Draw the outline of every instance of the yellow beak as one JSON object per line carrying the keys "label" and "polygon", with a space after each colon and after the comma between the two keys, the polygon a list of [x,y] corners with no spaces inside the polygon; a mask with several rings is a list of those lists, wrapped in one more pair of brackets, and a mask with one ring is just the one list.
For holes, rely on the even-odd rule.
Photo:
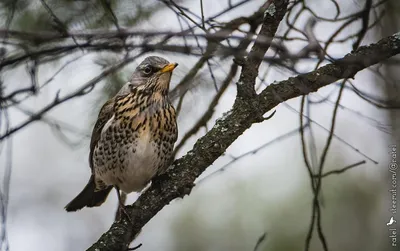
{"label": "yellow beak", "polygon": [[160,70],[161,73],[170,72],[171,72],[179,65],[176,63],[171,63],[167,65]]}

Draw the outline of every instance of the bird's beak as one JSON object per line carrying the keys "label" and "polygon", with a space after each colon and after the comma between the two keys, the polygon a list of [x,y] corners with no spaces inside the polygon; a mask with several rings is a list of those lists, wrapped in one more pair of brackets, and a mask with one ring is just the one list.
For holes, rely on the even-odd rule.
{"label": "bird's beak", "polygon": [[161,73],[170,72],[171,72],[179,65],[176,63],[171,63],[167,65],[160,70]]}

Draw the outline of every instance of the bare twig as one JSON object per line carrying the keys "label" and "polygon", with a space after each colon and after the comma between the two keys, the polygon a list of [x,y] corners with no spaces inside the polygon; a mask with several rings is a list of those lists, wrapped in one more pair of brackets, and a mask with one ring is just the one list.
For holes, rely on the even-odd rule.
{"label": "bare twig", "polygon": [[205,177],[198,181],[197,180],[197,184],[199,184],[212,177],[218,173],[225,171],[230,166],[237,161],[245,157],[256,154],[262,150],[263,150],[275,144],[276,143],[280,142],[295,135],[299,132],[299,129],[295,129],[277,137],[272,140],[267,142],[256,148],[246,152],[238,156],[231,156],[232,160],[227,163],[217,170],[209,174]]}
{"label": "bare twig", "polygon": [[361,15],[362,19],[362,27],[358,35],[357,41],[353,43],[353,49],[354,49],[358,48],[361,43],[361,42],[365,35],[368,30],[369,25],[370,13],[372,6],[372,0],[366,0],[365,3],[365,7]]}
{"label": "bare twig", "polygon": [[266,233],[263,233],[259,238],[257,241],[257,242],[254,248],[254,251],[257,251],[261,245],[266,239],[267,236]]}
{"label": "bare twig", "polygon": [[[222,84],[219,90],[212,100],[204,114],[201,117],[193,127],[188,131],[185,134],[177,145],[174,150],[174,156],[177,153],[190,137],[197,133],[200,128],[206,125],[206,124],[211,118],[214,113],[215,108],[217,105],[220,99],[227,89],[232,82],[232,80],[236,74],[238,68],[236,64],[232,64],[230,71],[225,79]],[[179,104],[178,107],[180,107]]]}
{"label": "bare twig", "polygon": [[[320,177],[323,178],[327,177],[334,174],[341,174],[352,168],[357,167],[366,163],[366,161],[364,160],[351,165],[345,167],[341,169],[329,171],[321,175]],[[318,175],[314,175],[314,177],[318,177]]]}
{"label": "bare twig", "polygon": [[103,79],[103,78],[119,69],[131,62],[139,56],[136,56],[125,59],[121,62],[117,64],[112,66],[105,70],[100,74],[85,84],[77,90],[69,94],[64,97],[60,98],[58,93],[54,100],[49,104],[36,113],[27,120],[18,125],[14,127],[10,128],[10,130],[2,135],[0,135],[0,141],[1,141],[23,128],[33,122],[41,119],[43,115],[57,106],[69,100],[86,94],[92,90],[97,83]]}

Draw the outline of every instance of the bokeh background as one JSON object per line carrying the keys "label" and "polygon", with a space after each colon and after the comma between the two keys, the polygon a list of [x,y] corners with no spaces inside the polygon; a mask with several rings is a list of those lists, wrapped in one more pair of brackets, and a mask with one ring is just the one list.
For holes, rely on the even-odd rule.
{"label": "bokeh background", "polygon": [[[140,250],[212,251],[217,250],[253,250],[260,236],[267,235],[256,250],[273,251],[292,251],[303,250],[310,221],[313,195],[302,152],[299,129],[300,99],[293,99],[277,107],[275,116],[270,120],[254,125],[229,147],[227,151],[199,178],[191,194],[168,205],[147,224],[132,245],[143,244]],[[5,230],[8,238],[9,250],[85,250],[107,230],[113,221],[117,203],[114,191],[101,207],[66,213],[63,208],[85,185],[90,174],[88,159],[90,133],[101,105],[126,81],[137,64],[148,55],[158,55],[179,63],[172,79],[172,86],[176,85],[197,61],[198,56],[156,51],[140,57],[117,74],[103,80],[88,94],[61,104],[44,116],[42,121],[37,121],[0,143],[0,175],[3,194],[7,191],[9,197]],[[391,246],[388,229],[390,201],[389,144],[399,144],[400,134],[399,112],[395,109],[381,109],[361,99],[351,89],[345,89],[338,114],[335,133],[324,171],[335,170],[365,160],[364,164],[339,175],[332,175],[323,179],[322,196],[323,201],[322,216],[323,227],[330,250],[355,251],[397,250]],[[114,61],[113,53],[87,53],[77,51],[40,67],[36,81],[43,85],[63,63],[78,58],[66,67],[48,84],[8,113],[12,127],[28,119],[26,111],[36,111],[52,101],[57,93],[65,95],[75,90],[101,72],[102,66]],[[114,10],[118,17],[128,19],[134,29],[150,31],[181,31],[177,15],[160,1],[121,1]],[[178,123],[181,138],[204,112],[215,93],[209,69],[204,66],[193,81],[197,85],[189,91],[183,103]],[[309,96],[316,101],[328,96],[328,100],[309,110],[315,143],[314,159],[318,160],[328,136],[335,102],[338,92],[338,85],[332,84]],[[369,70],[357,74],[353,84],[364,91],[384,99],[398,99],[399,76],[396,64],[385,67],[384,78]],[[11,28],[27,31],[47,30],[45,12],[40,1],[20,1]],[[83,19],[77,10],[63,7],[62,3],[85,1],[57,1],[47,1],[62,20],[82,18],[82,23],[71,24],[72,29],[115,29],[107,18],[98,14],[95,8],[86,9],[86,16],[93,17]],[[381,7],[386,10],[381,23],[368,31],[361,44],[369,44],[400,29],[400,8],[397,0],[385,2]],[[30,84],[25,65],[1,72],[2,87],[6,93]],[[286,69],[265,62],[261,67],[260,74],[268,70],[264,83],[259,80],[260,87],[296,75]],[[216,119],[231,108],[236,94],[235,82],[238,74],[221,99],[212,118],[207,125],[212,128]],[[218,18],[220,23],[237,17],[251,15],[264,1],[254,0],[235,8]],[[202,0],[205,18],[210,17],[238,1]],[[310,1],[306,4],[320,15],[329,18],[336,16],[333,1]],[[314,33],[319,40],[326,40],[342,23],[321,22],[316,25]],[[364,8],[365,0],[338,0],[341,10],[340,17]],[[354,38],[331,46],[328,51],[334,58],[340,58],[351,51]],[[218,84],[224,79],[232,58],[218,59],[213,72]],[[199,0],[175,1],[192,12],[201,15],[201,5]],[[184,155],[207,129],[203,128],[196,134],[178,151],[177,157]],[[317,58],[296,63],[297,72],[306,72],[314,70]],[[338,36],[344,38],[361,28],[360,20],[346,27]],[[287,48],[294,53],[300,51],[307,41],[287,41]],[[314,234],[310,251],[322,250],[318,237]],[[5,27],[9,9],[2,8],[1,27]],[[282,21],[277,34],[283,35],[289,26]],[[298,24],[299,29],[304,26],[309,16],[301,15]],[[139,195],[130,193],[127,203],[132,203]],[[59,130],[44,119],[62,126]],[[6,117],[2,114],[2,129]],[[290,132],[289,136],[274,140]],[[257,148],[272,141],[268,146]],[[223,167],[223,171],[213,173]]]}

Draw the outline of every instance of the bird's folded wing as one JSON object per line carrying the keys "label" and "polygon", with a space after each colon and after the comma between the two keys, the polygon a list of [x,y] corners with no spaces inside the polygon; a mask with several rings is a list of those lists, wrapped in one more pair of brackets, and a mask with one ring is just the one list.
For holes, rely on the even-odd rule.
{"label": "bird's folded wing", "polygon": [[92,132],[90,145],[89,162],[90,166],[93,172],[93,156],[94,150],[101,136],[101,133],[103,128],[106,123],[110,120],[114,113],[114,109],[115,97],[109,100],[104,104],[100,110],[97,120],[95,124]]}

